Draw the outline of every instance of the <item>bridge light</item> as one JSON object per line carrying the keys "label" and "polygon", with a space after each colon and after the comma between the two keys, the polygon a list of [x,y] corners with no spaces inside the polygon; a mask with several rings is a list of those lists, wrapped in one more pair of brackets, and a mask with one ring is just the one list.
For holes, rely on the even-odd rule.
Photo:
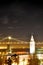
{"label": "bridge light", "polygon": [[10,41],[11,37],[11,36],[9,36],[8,38]]}

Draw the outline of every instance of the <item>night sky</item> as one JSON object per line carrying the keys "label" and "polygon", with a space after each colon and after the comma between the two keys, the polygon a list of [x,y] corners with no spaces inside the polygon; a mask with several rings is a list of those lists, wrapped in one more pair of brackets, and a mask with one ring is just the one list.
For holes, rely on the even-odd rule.
{"label": "night sky", "polygon": [[33,34],[35,39],[35,41],[43,41],[43,5],[37,4],[39,3],[35,4],[37,3],[25,2],[18,2],[18,0],[15,1],[17,2],[11,2],[7,4],[5,3],[0,5],[0,38],[5,37],[10,35],[11,36],[18,39],[22,40],[29,41],[30,39],[31,34]]}

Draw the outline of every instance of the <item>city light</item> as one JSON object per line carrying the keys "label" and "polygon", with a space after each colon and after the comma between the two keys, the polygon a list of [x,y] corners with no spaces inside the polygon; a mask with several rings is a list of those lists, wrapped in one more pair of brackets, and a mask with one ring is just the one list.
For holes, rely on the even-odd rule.
{"label": "city light", "polygon": [[37,54],[38,59],[43,59],[43,54]]}
{"label": "city light", "polygon": [[14,62],[10,65],[16,65],[18,64]]}
{"label": "city light", "polygon": [[9,53],[12,53],[11,46],[10,48],[9,51],[10,49]]}

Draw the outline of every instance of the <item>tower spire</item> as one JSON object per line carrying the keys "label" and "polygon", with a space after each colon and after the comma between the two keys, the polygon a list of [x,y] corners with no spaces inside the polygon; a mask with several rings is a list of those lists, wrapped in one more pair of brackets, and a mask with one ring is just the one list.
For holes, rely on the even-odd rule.
{"label": "tower spire", "polygon": [[34,41],[34,38],[32,34],[31,36],[31,40],[29,41]]}

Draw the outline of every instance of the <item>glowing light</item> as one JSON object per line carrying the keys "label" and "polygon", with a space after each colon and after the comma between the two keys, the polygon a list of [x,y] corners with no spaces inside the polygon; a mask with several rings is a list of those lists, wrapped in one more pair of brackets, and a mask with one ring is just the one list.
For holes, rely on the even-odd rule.
{"label": "glowing light", "polygon": [[43,59],[43,54],[37,54],[38,59]]}
{"label": "glowing light", "polygon": [[9,53],[12,53],[12,50],[10,46],[9,51]]}
{"label": "glowing light", "polygon": [[23,64],[22,60],[20,63],[19,61],[19,65],[23,65]]}
{"label": "glowing light", "polygon": [[32,34],[30,42],[30,52],[31,54],[35,53],[35,42]]}
{"label": "glowing light", "polygon": [[10,53],[12,53],[11,49],[9,52]]}
{"label": "glowing light", "polygon": [[0,53],[1,55],[1,51]]}
{"label": "glowing light", "polygon": [[0,49],[6,49],[8,48],[4,46],[0,46]]}
{"label": "glowing light", "polygon": [[17,65],[17,63],[13,62],[12,65]]}
{"label": "glowing light", "polygon": [[28,61],[27,63],[28,59],[27,61],[28,58],[28,55],[19,55],[19,65],[27,65]]}
{"label": "glowing light", "polygon": [[11,39],[10,35],[8,38],[9,39]]}

